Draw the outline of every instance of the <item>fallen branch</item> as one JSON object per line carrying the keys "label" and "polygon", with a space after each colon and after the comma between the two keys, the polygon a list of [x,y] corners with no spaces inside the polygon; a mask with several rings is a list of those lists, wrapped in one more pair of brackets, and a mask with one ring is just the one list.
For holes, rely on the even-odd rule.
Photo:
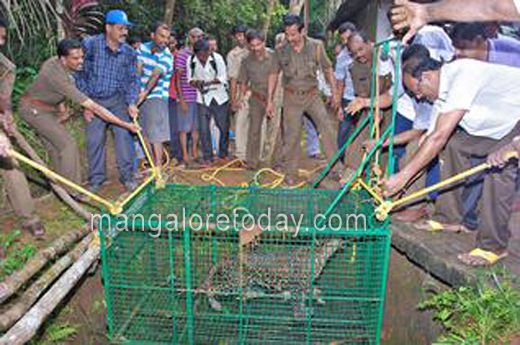
{"label": "fallen branch", "polygon": [[[92,218],[92,213],[89,212],[76,202],[63,187],[55,183],[51,179],[50,184],[55,193],[59,196],[59,198],[74,210],[80,216],[90,222]],[[13,135],[13,136],[18,144],[27,155],[34,161],[41,165],[46,166],[45,162],[40,158],[36,152],[20,133],[15,129]]]}
{"label": "fallen branch", "polygon": [[33,305],[44,291],[68,268],[86,251],[94,235],[92,233],[86,237],[70,252],[58,261],[48,270],[20,296],[19,300],[5,312],[0,314],[0,332],[4,332],[8,329],[26,313],[29,308]]}
{"label": "fallen branch", "polygon": [[18,291],[19,288],[28,281],[46,265],[49,261],[66,252],[71,245],[86,236],[90,231],[89,225],[81,228],[81,229],[69,232],[57,239],[47,248],[38,251],[34,257],[28,261],[22,269],[14,273],[5,279],[0,285],[0,305]]}
{"label": "fallen branch", "polygon": [[18,345],[24,344],[30,340],[37,332],[46,319],[73,288],[94,262],[98,259],[100,251],[99,245],[93,242],[89,248],[74,265],[67,270],[43,297],[0,339],[0,345]]}

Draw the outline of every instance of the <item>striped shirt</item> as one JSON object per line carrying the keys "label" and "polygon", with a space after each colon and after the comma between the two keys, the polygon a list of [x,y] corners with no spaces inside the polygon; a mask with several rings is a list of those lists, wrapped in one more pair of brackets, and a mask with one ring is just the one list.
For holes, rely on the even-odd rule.
{"label": "striped shirt", "polygon": [[145,90],[147,84],[155,70],[160,70],[161,75],[156,85],[147,97],[147,99],[156,98],[168,99],[169,93],[170,80],[173,72],[173,56],[168,48],[154,50],[157,49],[154,42],[148,42],[140,45],[138,52],[138,62],[142,65],[141,80],[141,91]]}
{"label": "striped shirt", "polygon": [[176,61],[176,68],[178,72],[181,76],[180,81],[182,92],[182,94],[186,103],[193,104],[197,103],[197,90],[188,83],[189,76],[187,75],[188,65],[190,63],[190,59],[192,52],[188,48],[184,48],[180,51]]}

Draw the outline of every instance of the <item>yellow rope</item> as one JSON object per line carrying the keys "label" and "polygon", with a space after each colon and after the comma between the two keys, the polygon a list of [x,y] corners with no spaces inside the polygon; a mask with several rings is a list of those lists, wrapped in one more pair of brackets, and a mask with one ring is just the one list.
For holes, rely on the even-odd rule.
{"label": "yellow rope", "polygon": [[[151,168],[152,173],[155,178],[156,182],[156,187],[160,189],[160,188],[164,188],[165,182],[162,176],[161,171],[161,167],[157,167],[150,152],[147,144],[142,133],[141,129],[137,130],[137,135],[149,164]],[[139,124],[137,118],[134,118],[133,121],[135,125],[139,127]]]}
{"label": "yellow rope", "polygon": [[123,208],[137,195],[149,184],[155,179],[154,175],[151,175],[137,188],[119,204]]}
{"label": "yellow rope", "polygon": [[[378,215],[378,219],[383,220],[387,218],[389,212],[391,212],[394,208],[421,197],[433,191],[440,189],[453,183],[464,179],[472,175],[490,168],[492,166],[487,162],[477,166],[455,175],[443,181],[413,193],[396,201],[385,201],[381,202],[381,198],[379,196],[377,201],[381,204],[375,214]],[[508,160],[514,158],[518,158],[518,154],[515,152],[509,152],[506,156]],[[371,195],[373,191],[371,191],[364,186]]]}
{"label": "yellow rope", "polygon": [[35,169],[40,171],[52,179],[83,194],[87,196],[94,201],[105,206],[113,213],[119,209],[118,205],[115,204],[105,199],[100,197],[79,185],[69,180],[44,166],[37,163],[28,158],[12,149],[7,152],[12,156],[12,157],[30,166]]}
{"label": "yellow rope", "polygon": [[369,186],[360,178],[357,181],[359,184],[361,186],[375,198],[378,203],[383,204],[385,201],[373,188]]}

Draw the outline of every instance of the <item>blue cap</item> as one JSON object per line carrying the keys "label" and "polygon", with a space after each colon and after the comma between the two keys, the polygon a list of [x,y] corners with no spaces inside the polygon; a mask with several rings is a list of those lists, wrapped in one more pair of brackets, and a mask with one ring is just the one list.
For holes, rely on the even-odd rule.
{"label": "blue cap", "polygon": [[105,20],[106,24],[120,24],[128,26],[134,25],[128,20],[127,14],[124,11],[120,10],[111,10],[107,12],[105,16]]}

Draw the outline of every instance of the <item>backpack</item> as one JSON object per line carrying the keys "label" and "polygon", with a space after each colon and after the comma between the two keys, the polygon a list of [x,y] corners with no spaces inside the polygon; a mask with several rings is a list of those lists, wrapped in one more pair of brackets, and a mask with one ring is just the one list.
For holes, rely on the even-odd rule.
{"label": "backpack", "polygon": [[[210,57],[210,64],[215,73],[216,77],[218,74],[218,69],[214,54],[215,53],[211,53],[209,59]],[[190,58],[191,77],[193,80],[196,65],[195,62],[195,54],[192,54]]]}

